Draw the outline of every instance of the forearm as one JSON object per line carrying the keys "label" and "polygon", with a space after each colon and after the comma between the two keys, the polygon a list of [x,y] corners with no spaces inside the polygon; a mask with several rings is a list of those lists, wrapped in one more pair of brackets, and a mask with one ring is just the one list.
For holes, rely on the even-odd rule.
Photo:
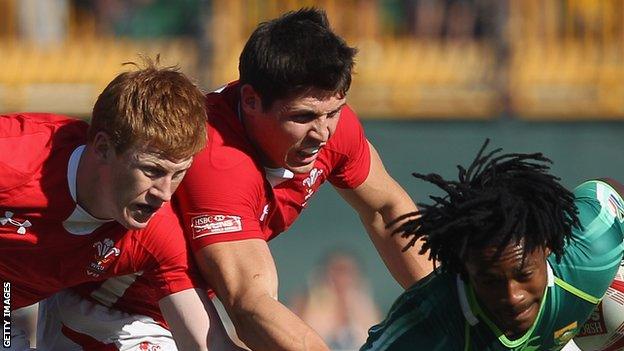
{"label": "forearm", "polygon": [[[358,213],[369,235],[385,264],[395,279],[402,287],[407,288],[426,276],[433,271],[432,263],[423,255],[418,254],[423,243],[417,242],[415,246],[404,252],[402,250],[410,242],[398,234],[392,235],[393,231],[406,221],[414,217],[406,218],[395,223],[396,219],[409,214],[417,213],[417,207],[405,191],[386,171],[374,147],[369,144],[371,159],[369,174],[365,182],[354,189],[343,189],[337,188],[342,197],[346,199]],[[391,223],[392,227],[387,228]]]}
{"label": "forearm", "polygon": [[423,243],[417,242],[415,246],[404,252],[402,251],[409,240],[402,238],[398,233],[392,236],[392,231],[399,226],[402,222],[397,223],[390,228],[386,229],[387,225],[400,216],[415,211],[416,207],[412,207],[408,204],[383,209],[367,218],[361,217],[363,223],[380,256],[388,269],[394,278],[402,287],[406,289],[432,272],[433,268],[432,263],[425,255],[418,254]]}
{"label": "forearm", "polygon": [[180,350],[195,350],[200,351],[208,350],[206,341],[211,322],[209,315],[205,308],[204,302],[199,294],[206,294],[199,290],[189,289],[166,296],[159,301],[159,306],[165,320],[169,326],[171,332],[177,346]]}
{"label": "forearm", "polygon": [[239,336],[244,343],[254,351],[316,351],[329,350],[319,335],[292,312],[267,294],[246,299],[227,308]]}

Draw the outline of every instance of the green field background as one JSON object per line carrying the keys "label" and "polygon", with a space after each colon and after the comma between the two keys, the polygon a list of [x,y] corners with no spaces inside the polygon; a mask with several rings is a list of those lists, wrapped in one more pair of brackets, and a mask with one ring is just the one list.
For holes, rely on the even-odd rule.
{"label": "green field background", "polygon": [[[499,119],[485,122],[429,122],[369,120],[363,122],[367,135],[380,154],[388,171],[408,192],[416,202],[428,201],[427,196],[435,192],[435,188],[410,176],[415,171],[424,173],[435,172],[447,177],[457,177],[456,164],[466,165],[470,162],[485,139],[490,137],[492,146],[501,147],[508,152],[542,152],[554,161],[552,173],[561,177],[565,186],[572,187],[587,178],[608,176],[624,182],[624,157],[623,153],[624,123],[610,122],[528,122],[509,119]],[[300,218],[290,230],[272,241],[271,246],[276,262],[280,279],[280,299],[287,302],[294,293],[305,287],[310,270],[322,259],[324,253],[335,248],[345,248],[357,254],[362,262],[363,269],[372,287],[376,300],[384,313],[401,290],[386,270],[361,225],[354,211],[343,202],[330,185],[326,184],[315,196]]]}

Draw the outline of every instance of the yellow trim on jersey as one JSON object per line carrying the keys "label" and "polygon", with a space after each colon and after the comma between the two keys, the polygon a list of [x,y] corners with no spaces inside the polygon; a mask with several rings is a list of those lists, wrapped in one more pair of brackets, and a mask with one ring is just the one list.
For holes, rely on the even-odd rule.
{"label": "yellow trim on jersey", "polygon": [[555,276],[555,284],[559,286],[565,290],[586,301],[596,305],[600,302],[601,298],[597,298],[575,287],[559,278]]}

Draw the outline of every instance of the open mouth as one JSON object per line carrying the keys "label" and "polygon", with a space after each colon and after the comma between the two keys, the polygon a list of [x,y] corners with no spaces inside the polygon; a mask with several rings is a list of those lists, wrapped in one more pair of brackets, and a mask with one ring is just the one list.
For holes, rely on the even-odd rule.
{"label": "open mouth", "polygon": [[159,208],[146,204],[137,204],[132,207],[134,207],[135,219],[139,220],[140,221],[147,221],[158,209]]}
{"label": "open mouth", "polygon": [[535,305],[530,305],[525,308],[517,313],[516,312],[515,319],[517,320],[524,319],[530,314],[532,310]]}
{"label": "open mouth", "polygon": [[504,314],[508,320],[515,322],[521,322],[526,320],[532,311],[535,305],[531,303],[531,305],[526,306],[516,309],[515,309]]}
{"label": "open mouth", "polygon": [[306,165],[311,163],[315,161],[318,156],[320,151],[323,146],[322,145],[319,145],[300,149],[296,151],[294,160],[296,164],[302,165]]}
{"label": "open mouth", "polygon": [[298,151],[298,155],[303,158],[307,158],[315,156],[320,150],[320,146],[316,146],[314,147],[309,147]]}

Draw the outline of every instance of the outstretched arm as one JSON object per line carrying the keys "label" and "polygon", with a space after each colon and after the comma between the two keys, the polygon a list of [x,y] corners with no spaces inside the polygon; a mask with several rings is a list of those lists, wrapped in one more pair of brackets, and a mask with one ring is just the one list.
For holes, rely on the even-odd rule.
{"label": "outstretched arm", "polygon": [[206,292],[198,289],[189,289],[172,294],[161,299],[159,303],[162,313],[170,328],[177,346],[181,350],[238,351],[243,351],[245,350],[235,345],[229,337],[224,327],[214,306],[207,296]]}
{"label": "outstretched arm", "polygon": [[238,241],[215,243],[196,251],[196,260],[204,278],[214,288],[227,311],[241,340],[254,351],[288,351],[329,350],[318,334],[314,331],[277,299],[278,281],[274,262],[266,242],[258,238]]}
{"label": "outstretched arm", "polygon": [[421,244],[417,242],[415,246],[404,252],[401,251],[408,241],[399,235],[391,235],[392,231],[408,219],[401,221],[386,229],[387,225],[400,216],[418,211],[416,206],[409,196],[387,172],[377,152],[369,142],[371,158],[369,175],[365,181],[355,189],[337,189],[340,194],[358,213],[371,239],[384,262],[395,279],[403,288],[407,288],[433,271],[432,262],[428,260],[426,256],[418,254]]}

